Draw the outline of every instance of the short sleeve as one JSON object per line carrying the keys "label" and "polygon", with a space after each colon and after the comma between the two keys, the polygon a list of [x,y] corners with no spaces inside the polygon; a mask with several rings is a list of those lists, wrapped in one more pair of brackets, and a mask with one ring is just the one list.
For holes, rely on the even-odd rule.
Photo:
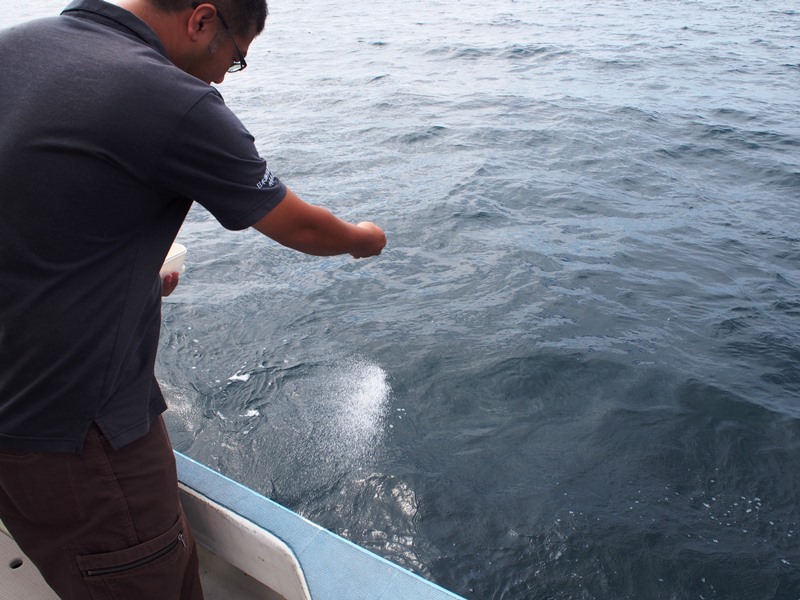
{"label": "short sleeve", "polygon": [[226,229],[237,230],[252,226],[282,201],[286,193],[286,187],[271,173],[265,160],[259,155],[252,136],[237,117],[230,110],[215,90],[201,98],[182,118],[177,129],[165,143],[163,155],[158,163],[155,176],[157,185],[173,194],[189,198],[204,206]]}

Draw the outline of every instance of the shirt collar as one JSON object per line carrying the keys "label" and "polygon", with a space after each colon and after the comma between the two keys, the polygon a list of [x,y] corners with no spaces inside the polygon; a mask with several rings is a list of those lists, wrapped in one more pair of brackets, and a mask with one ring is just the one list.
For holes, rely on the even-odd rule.
{"label": "shirt collar", "polygon": [[62,15],[86,18],[99,23],[103,23],[124,31],[130,32],[164,56],[168,58],[166,51],[161,41],[156,34],[147,24],[132,13],[120,7],[101,0],[75,0],[62,11]]}

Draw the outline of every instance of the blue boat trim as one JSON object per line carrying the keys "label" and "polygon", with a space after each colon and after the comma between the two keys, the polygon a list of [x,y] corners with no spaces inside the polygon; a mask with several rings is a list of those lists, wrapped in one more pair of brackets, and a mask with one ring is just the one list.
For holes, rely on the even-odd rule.
{"label": "blue boat trim", "polygon": [[312,600],[453,600],[461,597],[325,529],[268,498],[180,453],[175,451],[179,481],[276,536],[289,546],[295,554],[305,574]]}

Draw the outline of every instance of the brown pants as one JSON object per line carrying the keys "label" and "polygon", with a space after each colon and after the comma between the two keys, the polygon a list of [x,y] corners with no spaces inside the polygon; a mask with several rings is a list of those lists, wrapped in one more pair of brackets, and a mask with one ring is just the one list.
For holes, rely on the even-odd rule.
{"label": "brown pants", "polygon": [[162,419],[157,419],[147,435],[117,451],[113,450],[95,425],[89,430],[82,455],[0,452],[0,517],[24,552],[36,565],[50,586],[65,600],[202,600],[196,545],[179,502],[175,462],[170,441]]}

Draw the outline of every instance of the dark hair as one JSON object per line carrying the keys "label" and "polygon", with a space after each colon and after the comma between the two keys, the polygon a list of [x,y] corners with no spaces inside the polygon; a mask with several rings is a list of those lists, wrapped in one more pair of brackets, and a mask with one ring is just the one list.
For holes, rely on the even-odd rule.
{"label": "dark hair", "polygon": [[148,0],[153,5],[162,11],[171,12],[187,9],[194,4],[206,2],[214,5],[223,15],[227,24],[234,34],[245,36],[253,32],[257,35],[263,31],[268,13],[267,0]]}

